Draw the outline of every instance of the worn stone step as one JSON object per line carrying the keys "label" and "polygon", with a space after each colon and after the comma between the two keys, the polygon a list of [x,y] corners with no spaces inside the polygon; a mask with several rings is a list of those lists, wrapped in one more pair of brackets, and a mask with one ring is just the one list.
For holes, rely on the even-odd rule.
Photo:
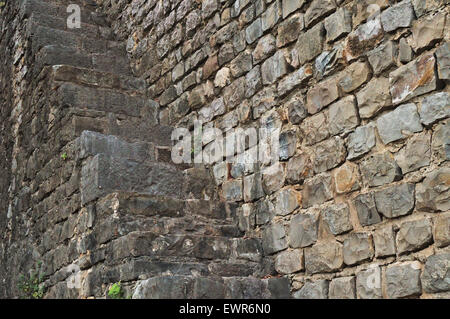
{"label": "worn stone step", "polygon": [[[57,1],[22,0],[21,0],[20,13],[20,17],[23,19],[29,18],[33,13],[37,13],[55,16],[66,20],[69,16],[71,14],[67,12],[67,5],[73,3],[77,3],[77,1],[71,2],[72,3]],[[85,23],[107,27],[107,22],[104,16],[96,13],[89,8],[89,6],[85,6],[81,5],[80,8],[81,21]]]}
{"label": "worn stone step", "polygon": [[145,280],[139,281],[133,295],[133,299],[225,299],[259,299],[282,298],[290,298],[290,286],[288,278],[278,278],[260,279],[249,277],[232,277],[228,278],[214,277],[206,277],[184,276],[177,275],[173,276],[162,275]]}
{"label": "worn stone step", "polygon": [[132,76],[132,72],[126,57],[118,56],[111,52],[103,54],[90,54],[86,52],[82,52],[74,48],[60,45],[46,45],[35,56],[35,66],[33,69],[33,74],[35,78],[42,70],[46,66],[61,65],[65,65],[83,68],[91,69],[95,71],[105,72],[127,76]]}

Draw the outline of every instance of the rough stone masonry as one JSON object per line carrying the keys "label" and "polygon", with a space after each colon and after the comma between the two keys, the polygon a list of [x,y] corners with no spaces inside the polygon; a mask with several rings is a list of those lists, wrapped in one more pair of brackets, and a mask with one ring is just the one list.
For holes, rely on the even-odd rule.
{"label": "rough stone masonry", "polygon": [[[450,298],[450,8],[448,0],[59,0],[8,1],[0,10],[0,159],[0,297],[20,297],[19,278],[40,261],[43,274],[44,298],[105,298],[111,285],[120,281],[129,297],[146,298]],[[259,162],[245,165],[220,158],[207,165],[175,164],[171,161],[171,133],[175,127],[193,130],[195,119],[224,132],[252,128],[280,129],[280,157],[276,163]],[[81,9],[81,28],[69,29],[66,24],[68,4],[78,4]],[[245,157],[254,150],[248,147],[234,158]],[[209,141],[201,144],[206,154],[211,148]]]}

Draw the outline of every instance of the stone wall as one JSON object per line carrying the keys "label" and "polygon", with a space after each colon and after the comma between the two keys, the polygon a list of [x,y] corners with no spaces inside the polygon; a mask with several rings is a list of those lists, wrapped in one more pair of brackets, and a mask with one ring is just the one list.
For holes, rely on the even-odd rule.
{"label": "stone wall", "polygon": [[264,164],[246,166],[218,161],[210,166],[224,199],[239,203],[239,227],[250,237],[262,238],[264,254],[274,259],[274,272],[291,278],[293,297],[342,297],[375,298],[448,296],[449,236],[450,201],[449,132],[450,99],[448,82],[450,22],[448,2],[437,0],[390,1],[386,0],[347,1],[337,0],[233,0],[111,1],[99,1],[111,21],[114,32],[126,42],[134,73],[146,79],[150,96],[160,103],[160,123],[192,129],[194,119],[202,120],[206,127],[214,126],[224,131],[252,127],[280,128],[281,161],[269,167]]}
{"label": "stone wall", "polygon": [[[120,281],[133,298],[183,297],[252,298],[434,298],[449,297],[450,187],[449,6],[446,0],[363,1],[317,0],[103,0],[91,1],[27,0],[8,2],[0,14],[1,93],[0,170],[0,297],[19,297],[18,278],[41,260],[45,278],[46,298],[104,298],[111,284]],[[221,160],[205,165],[175,164],[170,161],[170,136],[174,127],[193,129],[195,120],[229,133],[238,128],[264,128],[273,133],[280,129],[278,161],[244,165],[235,160],[253,154],[255,147],[233,156],[235,162]],[[65,24],[67,4],[80,4],[82,28],[69,31]],[[203,143],[207,155],[212,144]]]}

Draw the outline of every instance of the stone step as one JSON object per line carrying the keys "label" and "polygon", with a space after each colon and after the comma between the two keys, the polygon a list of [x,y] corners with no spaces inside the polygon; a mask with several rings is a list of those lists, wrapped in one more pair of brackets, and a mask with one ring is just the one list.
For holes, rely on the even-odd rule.
{"label": "stone step", "polygon": [[133,299],[225,299],[269,299],[273,298],[282,299],[290,298],[290,286],[288,278],[278,278],[260,279],[249,277],[232,277],[228,278],[212,277],[179,276],[181,275],[172,276],[162,275],[138,282],[138,283],[133,295]]}
{"label": "stone step", "polygon": [[74,48],[60,45],[46,45],[35,56],[35,66],[33,69],[33,74],[35,78],[42,70],[45,66],[62,65],[66,65],[70,66],[90,69],[94,71],[106,72],[126,76],[132,76],[132,72],[126,57],[118,56],[114,52],[110,52],[103,54],[89,54],[85,52],[82,52]]}
{"label": "stone step", "polygon": [[61,1],[57,0],[51,1],[27,0],[21,0],[20,13],[20,17],[23,19],[29,18],[33,13],[44,14],[66,19],[69,17],[70,13],[67,12],[67,6],[72,3],[79,4],[80,6],[81,21],[85,23],[107,27],[107,22],[105,17],[92,11],[93,7],[86,6],[80,5],[82,3],[78,1]]}

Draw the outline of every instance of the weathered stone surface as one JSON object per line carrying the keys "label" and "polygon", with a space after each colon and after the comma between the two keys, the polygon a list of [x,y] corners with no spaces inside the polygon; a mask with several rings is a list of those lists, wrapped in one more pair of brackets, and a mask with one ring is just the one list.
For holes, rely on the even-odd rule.
{"label": "weathered stone surface", "polygon": [[332,174],[335,188],[335,190],[338,194],[342,194],[346,193],[360,189],[360,178],[357,165],[350,162],[347,162],[342,165],[334,170]]}
{"label": "weathered stone surface", "polygon": [[294,298],[299,299],[328,299],[329,280],[317,280],[317,281],[311,282],[310,281],[306,282],[302,288],[298,291],[294,293]]}
{"label": "weathered stone surface", "polygon": [[336,3],[332,0],[314,0],[310,5],[306,11],[305,16],[305,25],[308,27],[313,23],[319,19],[321,17],[331,12],[336,8]]}
{"label": "weathered stone surface", "polygon": [[372,238],[366,233],[352,233],[345,240],[343,244],[343,253],[344,263],[348,265],[353,265],[368,260],[372,259],[374,254],[374,250],[372,246]]}
{"label": "weathered stone surface", "polygon": [[424,17],[414,22],[412,29],[412,38],[411,45],[415,51],[425,47],[428,47],[436,41],[442,39],[444,35],[445,19],[445,14],[441,13],[440,14],[430,15]]}
{"label": "weathered stone surface", "polygon": [[380,137],[385,144],[404,138],[412,134],[412,133],[421,132],[423,128],[420,122],[419,116],[416,105],[414,103],[410,103],[399,106],[395,110],[383,115],[377,119],[377,126]]}
{"label": "weathered stone surface", "polygon": [[275,210],[277,215],[285,216],[291,213],[296,210],[299,206],[301,201],[300,194],[300,193],[292,189],[282,189],[284,190],[280,190],[277,196],[276,201]]}
{"label": "weathered stone surface", "polygon": [[277,163],[263,170],[263,188],[266,194],[271,194],[279,189],[284,185],[285,177],[284,168],[282,164],[280,163]]}
{"label": "weathered stone surface", "polygon": [[343,265],[343,261],[342,244],[335,241],[326,241],[322,242],[319,242],[312,246],[304,250],[305,256],[305,266],[307,273],[311,274],[332,272],[338,270]]}
{"label": "weathered stone surface", "polygon": [[316,175],[312,178],[305,181],[305,185],[302,194],[302,207],[307,208],[314,205],[322,203],[329,200],[333,197],[332,193],[331,184],[331,175],[324,173]]}
{"label": "weathered stone surface", "polygon": [[279,274],[290,274],[304,270],[303,269],[303,251],[300,249],[296,249],[294,250],[284,251],[278,254],[275,259],[275,268]]}
{"label": "weathered stone surface", "polygon": [[377,210],[373,193],[368,193],[366,194],[361,194],[354,198],[353,203],[356,209],[361,226],[367,226],[375,224],[380,222],[381,218]]}
{"label": "weathered stone surface", "polygon": [[273,56],[269,58],[263,63],[261,67],[262,81],[263,84],[271,84],[275,82],[287,72],[287,65],[284,52],[282,51],[277,51]]}
{"label": "weathered stone surface", "polygon": [[262,37],[258,42],[252,54],[253,58],[253,62],[256,64],[270,56],[275,52],[276,48],[276,40],[274,36],[270,34],[267,35]]}
{"label": "weathered stone surface", "polygon": [[447,118],[445,117],[450,117],[450,94],[446,92],[440,92],[428,96],[423,99],[421,104],[421,108],[419,112],[420,117],[421,121],[424,125],[429,125],[440,119]]}
{"label": "weathered stone surface", "polygon": [[414,171],[422,167],[429,165],[431,160],[431,136],[427,133],[420,133],[422,134],[415,135],[408,140],[405,147],[399,151],[395,158],[404,175],[409,172]]}
{"label": "weathered stone surface", "polygon": [[447,120],[442,123],[436,126],[435,130],[432,137],[432,152],[434,157],[440,162],[447,160],[450,160],[450,120]]}
{"label": "weathered stone surface", "polygon": [[384,152],[371,155],[367,157],[360,163],[361,173],[364,179],[365,179],[369,186],[380,186],[398,180],[402,177],[402,173],[394,158],[390,152]]}
{"label": "weathered stone surface", "polygon": [[391,97],[389,91],[389,80],[383,76],[378,78],[374,78],[368,82],[366,86],[356,93],[356,96],[359,110],[359,114],[361,118],[369,118],[373,116],[388,106],[392,105]]}
{"label": "weathered stone surface", "polygon": [[312,114],[318,113],[321,110],[326,106],[338,99],[339,95],[338,87],[335,79],[332,78],[318,83],[307,91],[307,108],[309,113]]}
{"label": "weathered stone surface", "polygon": [[266,227],[263,232],[262,241],[263,248],[265,255],[270,255],[279,251],[283,250],[287,248],[286,233],[283,225],[279,223],[273,223]]}
{"label": "weathered stone surface", "polygon": [[306,177],[311,177],[313,173],[312,163],[311,159],[309,155],[305,153],[301,153],[292,157],[288,162],[286,168],[286,181],[292,184],[303,183]]}
{"label": "weathered stone surface", "polygon": [[441,79],[446,80],[450,79],[450,53],[449,44],[450,43],[446,42],[440,46],[436,51],[435,54],[437,59],[438,71],[438,77]]}
{"label": "weathered stone surface", "polygon": [[352,224],[350,220],[350,214],[349,210],[348,205],[344,203],[335,204],[325,208],[322,212],[322,217],[328,226],[329,229],[333,235],[338,235],[349,231],[353,229]]}
{"label": "weathered stone surface", "polygon": [[414,193],[415,185],[408,183],[401,184],[395,185],[379,191],[377,191],[374,193],[377,211],[387,218],[394,218],[406,215],[410,213],[414,207]]}
{"label": "weathered stone surface", "polygon": [[339,88],[345,93],[349,93],[353,91],[359,87],[368,80],[370,75],[370,71],[367,64],[362,62],[355,62],[348,67],[342,72],[340,73],[338,83]]}
{"label": "weathered stone surface", "polygon": [[369,125],[360,126],[356,128],[354,132],[350,134],[347,140],[347,146],[348,154],[347,159],[350,160],[354,159],[362,155],[367,153],[374,147],[376,143],[375,134],[375,127],[371,124],[367,124]]}
{"label": "weathered stone surface", "polygon": [[314,155],[313,160],[314,173],[321,173],[336,167],[344,162],[347,154],[344,142],[340,137],[336,136],[329,139],[319,143],[314,146],[313,151]]}
{"label": "weathered stone surface", "polygon": [[424,248],[432,242],[432,227],[431,223],[429,219],[422,219],[418,220],[405,222],[400,225],[400,229],[397,234],[396,241],[397,250],[399,254],[403,254],[408,252],[420,250],[420,249]]}
{"label": "weathered stone surface", "polygon": [[446,211],[450,210],[450,168],[442,168],[432,172],[426,176],[423,182],[417,185],[416,190],[416,205],[418,210],[431,211]]}
{"label": "weathered stone surface", "polygon": [[319,23],[307,31],[301,34],[298,38],[295,48],[295,53],[294,58],[296,62],[296,65],[301,66],[306,62],[310,61],[314,58],[321,53],[323,45],[324,35],[325,31],[323,23]]}
{"label": "weathered stone surface", "polygon": [[289,245],[294,248],[301,248],[309,246],[313,244],[317,241],[318,234],[319,220],[319,213],[314,211],[306,213],[300,213],[293,216],[290,223],[289,232]]}
{"label": "weathered stone surface", "polygon": [[348,277],[342,277],[333,279],[330,283],[329,288],[329,299],[356,299],[356,280],[354,276]]}
{"label": "weathered stone surface", "polygon": [[406,101],[414,97],[427,93],[436,89],[435,63],[436,62],[433,54],[426,54],[405,65],[390,73],[389,78],[391,88],[390,89],[393,104],[396,105]]}
{"label": "weathered stone surface", "polygon": [[322,112],[309,117],[308,117],[301,123],[301,127],[303,134],[305,137],[305,141],[306,145],[312,145],[322,141],[329,137],[328,122],[327,117],[325,112]]}
{"label": "weathered stone surface", "polygon": [[378,15],[373,18],[369,20],[364,24],[360,25],[357,29],[349,34],[346,39],[344,43],[344,56],[347,62],[356,59],[367,51],[375,47],[381,40],[384,34],[379,15]]}
{"label": "weathered stone surface", "polygon": [[305,1],[303,0],[282,0],[282,16],[284,20],[289,14],[302,7]]}
{"label": "weathered stone surface", "polygon": [[434,219],[434,232],[433,232],[435,244],[439,247],[445,247],[449,245],[450,245],[450,213],[447,212],[447,213],[440,215]]}
{"label": "weathered stone surface", "polygon": [[421,278],[421,282],[423,287],[425,291],[430,293],[441,292],[450,290],[450,253],[439,253],[428,257]]}
{"label": "weathered stone surface", "polygon": [[243,193],[242,180],[236,179],[238,180],[231,180],[223,183],[222,188],[224,196],[225,197],[227,201],[239,201],[243,199]]}
{"label": "weathered stone surface", "polygon": [[387,42],[379,46],[368,53],[368,60],[372,68],[375,75],[379,75],[382,72],[391,66],[395,65],[395,61],[397,50],[395,43],[392,41],[387,41]]}
{"label": "weathered stone surface", "polygon": [[409,27],[414,19],[415,17],[413,8],[410,0],[405,0],[385,10],[381,14],[381,20],[383,28],[386,32],[390,32],[395,30],[399,28]]}
{"label": "weathered stone surface", "polygon": [[324,24],[327,33],[326,36],[327,42],[331,42],[352,31],[352,21],[351,12],[347,8],[343,7],[338,9],[335,13],[325,19]]}
{"label": "weathered stone surface", "polygon": [[329,121],[330,125],[329,130],[331,135],[344,134],[348,133],[359,124],[359,120],[356,107],[355,101],[355,97],[352,95],[350,95],[329,106]]}
{"label": "weathered stone surface", "polygon": [[[282,47],[289,43],[291,43],[297,40],[300,33],[304,28],[304,14],[294,14],[278,26],[278,30],[276,42],[277,47]],[[297,1],[291,1],[294,2],[299,2]]]}
{"label": "weathered stone surface", "polygon": [[414,262],[397,263],[387,267],[385,277],[386,275],[386,292],[388,298],[401,298],[413,296],[421,294],[421,284],[420,280],[421,268],[421,264],[416,261]]}
{"label": "weathered stone surface", "polygon": [[392,227],[393,226],[387,226],[376,230],[373,235],[373,239],[375,248],[375,257],[384,257],[391,256],[396,254],[395,241],[394,233]]}
{"label": "weathered stone surface", "polygon": [[382,299],[382,295],[381,282],[382,281],[381,274],[381,270],[379,266],[373,263],[367,270],[360,271],[357,273],[356,282],[357,295],[359,299]]}

